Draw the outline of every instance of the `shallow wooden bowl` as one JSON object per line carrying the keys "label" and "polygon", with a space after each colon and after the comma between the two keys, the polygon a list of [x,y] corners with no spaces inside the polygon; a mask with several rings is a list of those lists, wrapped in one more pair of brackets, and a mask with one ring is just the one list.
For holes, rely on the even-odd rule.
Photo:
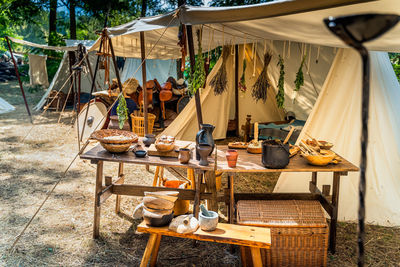
{"label": "shallow wooden bowl", "polygon": [[169,144],[163,143],[161,143],[157,141],[155,142],[155,146],[157,150],[157,151],[162,152],[169,152],[174,150],[175,148],[175,143],[173,142]]}
{"label": "shallow wooden bowl", "polygon": [[116,144],[112,144],[100,142],[100,143],[104,149],[111,153],[120,153],[127,152],[129,149],[132,143]]}
{"label": "shallow wooden bowl", "polygon": [[309,164],[319,166],[325,166],[332,162],[336,155],[335,153],[331,151],[327,151],[327,154],[323,155],[303,155],[303,157],[307,160]]}
{"label": "shallow wooden bowl", "polygon": [[247,147],[247,152],[253,154],[261,154],[262,152],[262,147],[257,148],[251,147]]}
{"label": "shallow wooden bowl", "polygon": [[[138,137],[135,133],[128,131],[116,129],[101,129],[103,130],[98,130],[92,133],[91,135],[91,139],[98,140],[99,142],[111,144],[122,144],[131,143],[129,144],[135,143],[138,141]],[[112,139],[113,136],[118,137],[123,137],[119,139],[118,138]]]}

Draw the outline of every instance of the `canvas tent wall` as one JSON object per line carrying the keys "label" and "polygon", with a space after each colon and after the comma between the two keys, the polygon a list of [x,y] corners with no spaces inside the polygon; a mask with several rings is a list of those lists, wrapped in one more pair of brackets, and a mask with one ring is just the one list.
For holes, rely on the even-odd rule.
{"label": "canvas tent wall", "polygon": [[[245,124],[247,114],[252,115],[252,122],[265,122],[284,120],[284,110],[277,107],[275,98],[279,71],[277,64],[279,55],[285,58],[285,109],[294,112],[299,119],[306,120],[318,96],[335,55],[335,49],[327,47],[315,46],[304,47],[303,54],[301,44],[291,43],[278,41],[272,42],[268,41],[263,43],[257,43],[246,45],[246,78],[247,92],[239,92],[239,126]],[[216,96],[209,83],[221,67],[222,58],[220,58],[207,78],[206,86],[201,92],[201,103],[204,121],[216,126],[213,135],[215,139],[225,139],[229,120],[235,119],[235,108],[234,61],[235,55],[230,54],[226,63],[227,81],[226,91],[221,95]],[[162,134],[172,135],[184,140],[193,140],[198,130],[194,99],[192,99],[186,107]],[[274,89],[269,91],[266,103],[261,100],[255,101],[251,95],[252,87],[259,75],[263,66],[264,44],[266,50],[272,52],[272,59],[268,67],[268,73]],[[303,56],[307,50],[308,54],[304,68],[305,84],[298,93],[293,93],[295,76]],[[239,48],[239,75],[243,70],[243,44]],[[256,50],[256,59],[252,55],[253,45]]]}
{"label": "canvas tent wall", "polygon": [[[177,73],[176,60],[172,59],[166,60],[156,59],[151,60],[146,60],[146,76],[147,80],[156,79],[161,83],[165,82],[170,76],[177,78]],[[121,79],[122,83],[126,81],[129,78],[133,77],[137,79],[141,85],[143,84],[142,79],[142,73],[140,65],[141,65],[141,59],[135,58],[127,58],[125,62],[123,70],[121,74]]]}
{"label": "canvas tent wall", "polygon": [[15,108],[15,107],[10,104],[2,98],[0,96],[0,114],[2,114],[10,112],[16,109]]}

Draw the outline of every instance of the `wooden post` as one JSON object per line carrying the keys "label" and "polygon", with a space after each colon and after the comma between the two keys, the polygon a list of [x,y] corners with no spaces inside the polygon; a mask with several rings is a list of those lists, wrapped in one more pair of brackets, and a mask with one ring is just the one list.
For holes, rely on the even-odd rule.
{"label": "wooden post", "polygon": [[144,108],[143,106],[144,116],[144,131],[146,135],[148,132],[148,101],[147,97],[146,78],[146,69],[145,42],[145,37],[144,32],[140,32],[140,40],[141,50],[142,70],[142,75],[143,89],[142,87],[143,93],[143,102]]}
{"label": "wooden post", "polygon": [[[118,174],[118,179],[122,179],[121,180],[122,185],[124,182],[123,165],[123,162],[121,162],[119,163]],[[115,213],[118,214],[120,213],[120,207],[121,199],[121,195],[117,195],[116,198],[116,202]]]}
{"label": "wooden post", "polygon": [[17,64],[15,61],[12,50],[11,45],[9,41],[9,40],[8,36],[4,37],[6,38],[7,43],[11,56],[14,66],[16,76],[19,82],[20,89],[22,94],[27,112],[30,118],[31,123],[33,124],[33,121],[31,113],[27,102],[23,87],[21,79],[19,73],[18,69]]}
{"label": "wooden post", "polygon": [[[195,58],[194,45],[192,27],[191,25],[186,25],[187,36],[190,60],[191,71],[192,75],[194,73],[195,63]],[[200,124],[203,124],[203,120],[202,115],[200,97],[199,90],[197,90],[195,94],[195,98],[196,110],[198,122],[199,130],[200,128]]]}
{"label": "wooden post", "polygon": [[[80,101],[81,87],[81,72],[79,69],[78,78],[78,92],[77,111],[78,115],[81,109],[80,106],[81,101],[80,103],[81,99]],[[88,101],[88,106],[90,102],[90,98]]]}
{"label": "wooden post", "polygon": [[337,222],[338,208],[340,181],[340,173],[334,171],[333,176],[332,201],[333,211],[333,213],[331,217],[330,227],[329,244],[329,249],[333,255],[336,251],[336,234]]}
{"label": "wooden post", "polygon": [[239,136],[239,90],[238,86],[239,82],[238,71],[239,73],[239,55],[238,57],[239,51],[239,47],[236,43],[235,48],[235,116],[236,132],[236,136]]}
{"label": "wooden post", "polygon": [[100,217],[101,208],[98,195],[101,193],[102,189],[103,169],[103,161],[98,161],[97,163],[95,191],[94,206],[94,215],[93,234],[93,238],[97,239],[99,237]]}
{"label": "wooden post", "polygon": [[[116,76],[118,84],[120,91],[121,93],[122,91],[122,85],[119,73],[118,67],[117,65],[114,51],[111,38],[110,38],[107,36],[108,41],[111,52],[112,59]],[[123,94],[122,95],[123,97]]]}

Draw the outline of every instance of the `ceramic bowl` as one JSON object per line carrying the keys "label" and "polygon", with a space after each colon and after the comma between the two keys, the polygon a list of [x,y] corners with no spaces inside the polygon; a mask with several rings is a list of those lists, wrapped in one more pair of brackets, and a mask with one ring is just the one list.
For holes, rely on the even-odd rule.
{"label": "ceramic bowl", "polygon": [[147,153],[147,151],[143,150],[137,150],[135,151],[134,152],[135,156],[141,158],[142,158],[146,157]]}

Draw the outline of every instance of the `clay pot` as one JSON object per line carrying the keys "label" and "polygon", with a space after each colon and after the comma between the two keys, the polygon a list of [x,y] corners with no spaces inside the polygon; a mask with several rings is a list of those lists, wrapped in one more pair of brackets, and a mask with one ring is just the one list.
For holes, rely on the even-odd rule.
{"label": "clay pot", "polygon": [[191,150],[187,148],[180,148],[179,150],[179,154],[178,158],[181,164],[187,164],[189,162],[190,158]]}
{"label": "clay pot", "polygon": [[155,143],[156,139],[154,134],[145,134],[145,137],[143,139],[143,144],[147,147],[148,147],[152,144]]}
{"label": "clay pot", "polygon": [[228,164],[229,167],[231,168],[235,168],[236,166],[238,155],[237,151],[233,149],[228,149],[226,152],[226,156]]}

